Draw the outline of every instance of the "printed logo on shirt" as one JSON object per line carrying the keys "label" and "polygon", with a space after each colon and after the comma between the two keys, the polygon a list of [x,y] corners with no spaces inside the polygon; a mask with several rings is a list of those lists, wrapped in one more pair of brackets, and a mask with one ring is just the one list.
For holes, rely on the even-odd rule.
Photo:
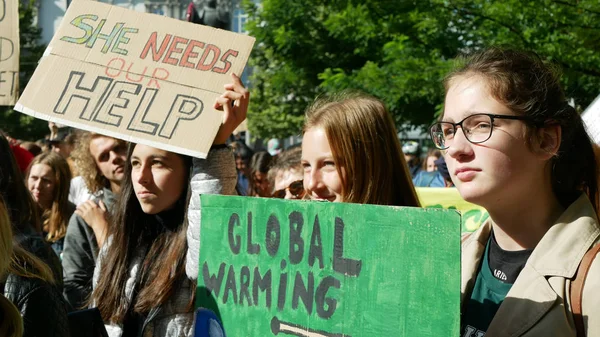
{"label": "printed logo on shirt", "polygon": [[500,270],[496,269],[494,269],[494,273],[493,273],[496,278],[500,280],[505,281],[507,280],[507,277],[505,273]]}
{"label": "printed logo on shirt", "polygon": [[465,329],[464,333],[462,337],[484,337],[486,333],[487,332],[479,330],[472,326],[468,325],[465,328]]}

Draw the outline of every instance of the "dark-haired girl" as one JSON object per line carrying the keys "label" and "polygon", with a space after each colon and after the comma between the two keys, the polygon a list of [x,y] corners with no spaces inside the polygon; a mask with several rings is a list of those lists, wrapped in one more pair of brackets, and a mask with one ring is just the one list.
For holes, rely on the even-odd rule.
{"label": "dark-haired girl", "polygon": [[[94,274],[94,290],[91,299],[100,310],[110,336],[193,336],[193,308],[199,249],[199,195],[204,193],[213,194],[234,194],[236,181],[234,158],[231,152],[224,144],[229,135],[245,118],[249,97],[239,78],[233,75],[234,83],[226,86],[226,92],[216,100],[215,108],[224,110],[224,122],[221,126],[206,160],[192,158],[140,144],[130,144],[127,156],[125,179],[121,188],[121,196],[116,206],[116,213],[109,226],[107,240],[100,253]],[[185,214],[190,202],[189,223]]]}

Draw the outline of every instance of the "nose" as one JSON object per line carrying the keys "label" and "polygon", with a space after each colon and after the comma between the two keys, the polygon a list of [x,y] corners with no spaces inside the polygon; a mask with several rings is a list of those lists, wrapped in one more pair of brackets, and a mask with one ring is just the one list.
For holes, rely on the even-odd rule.
{"label": "nose", "polygon": [[453,139],[452,144],[447,150],[447,154],[451,157],[455,159],[466,156],[472,156],[473,152],[472,144],[468,141],[465,135],[464,131],[462,127],[457,128]]}
{"label": "nose", "polygon": [[41,179],[38,179],[34,181],[33,185],[33,189],[38,190],[38,192],[41,188]]}
{"label": "nose", "polygon": [[310,171],[305,171],[304,177],[304,181],[303,182],[305,190],[309,192],[318,190],[322,185],[322,179],[320,170],[315,169],[311,167]]}
{"label": "nose", "polygon": [[152,179],[152,172],[150,167],[145,165],[143,165],[138,169],[133,171],[132,173],[132,177],[135,181],[141,185],[147,185]]}
{"label": "nose", "polygon": [[52,149],[53,152],[60,154],[61,150],[59,146],[57,145],[55,146],[53,146]]}

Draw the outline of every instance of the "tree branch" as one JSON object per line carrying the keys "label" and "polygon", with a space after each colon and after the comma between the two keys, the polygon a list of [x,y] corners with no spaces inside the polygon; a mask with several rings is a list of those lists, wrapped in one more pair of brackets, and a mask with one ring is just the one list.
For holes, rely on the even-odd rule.
{"label": "tree branch", "polygon": [[472,16],[481,18],[493,22],[498,25],[507,29],[518,37],[527,47],[530,43],[521,33],[521,32],[516,29],[512,26],[496,19],[485,15],[480,13],[473,12],[462,8],[458,8],[452,5],[450,5],[454,11],[465,13],[464,14]]}
{"label": "tree branch", "polygon": [[552,2],[557,4],[567,6],[585,11],[593,14],[600,15],[600,12],[585,8],[580,7],[574,4],[569,3],[565,1],[557,0],[552,0]]}

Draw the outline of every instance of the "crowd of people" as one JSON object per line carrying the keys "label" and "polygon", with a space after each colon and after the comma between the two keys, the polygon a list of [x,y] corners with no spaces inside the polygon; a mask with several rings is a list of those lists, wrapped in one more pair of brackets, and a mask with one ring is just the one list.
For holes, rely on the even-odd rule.
{"label": "crowd of people", "polygon": [[[230,142],[232,132],[246,117],[250,94],[235,74],[213,107],[223,111],[223,121],[206,159],[194,158],[140,144],[129,143],[109,136],[50,125],[50,140],[44,143],[20,142],[3,133],[0,137],[0,277],[3,292],[0,298],[0,336],[70,336],[68,315],[95,307],[110,337],[131,336],[193,336],[196,283],[198,275],[201,218],[199,193],[413,207],[422,207],[414,187],[455,187],[465,200],[484,207],[491,217],[476,231],[463,236],[461,271],[461,336],[600,336],[600,263],[590,254],[600,243],[598,147],[592,143],[576,110],[568,104],[557,73],[533,53],[492,47],[461,59],[461,66],[446,76],[444,112],[429,130],[434,147],[421,158],[419,143],[399,141],[393,118],[382,101],[365,93],[350,91],[319,97],[306,110],[301,145],[281,151],[253,151],[243,142]],[[587,274],[579,294],[573,295],[574,279]],[[578,270],[585,255],[593,258],[585,271]]]}

